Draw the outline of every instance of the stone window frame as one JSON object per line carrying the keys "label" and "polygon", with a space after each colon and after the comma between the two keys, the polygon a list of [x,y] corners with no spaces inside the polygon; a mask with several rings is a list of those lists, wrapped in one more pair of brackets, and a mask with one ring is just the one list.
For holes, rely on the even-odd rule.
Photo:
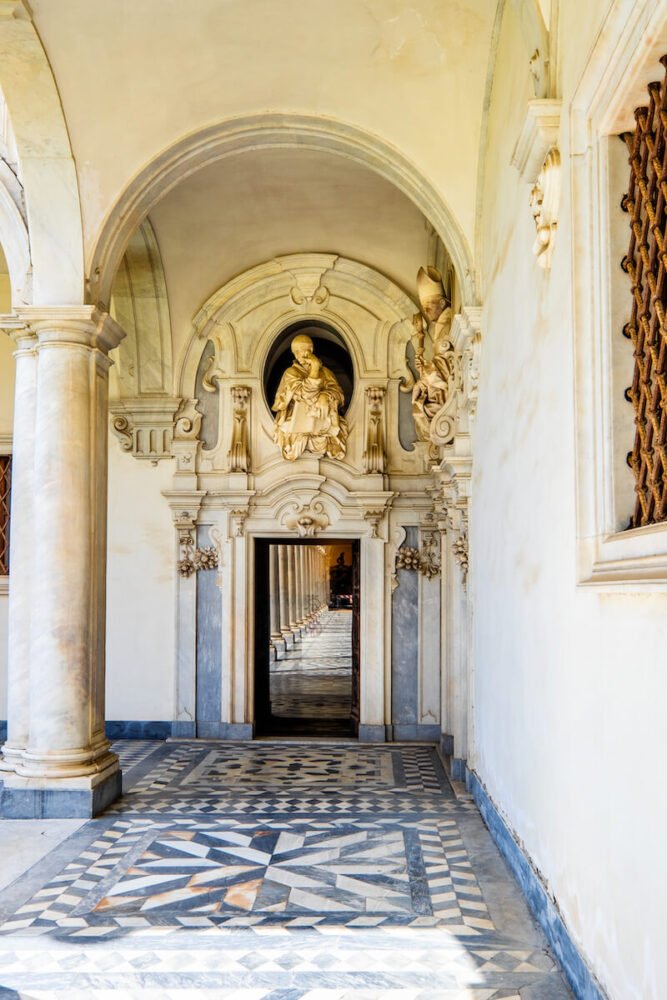
{"label": "stone window frame", "polygon": [[[13,452],[12,445],[12,436],[8,434],[0,434],[0,457],[11,456]],[[4,574],[0,574],[0,596],[7,595],[9,588],[9,575]]]}
{"label": "stone window frame", "polygon": [[612,5],[589,58],[571,104],[570,121],[572,212],[572,257],[576,454],[577,585],[624,591],[667,590],[667,522],[626,529],[634,502],[634,481],[625,459],[634,442],[633,410],[622,394],[633,378],[632,346],[621,333],[630,313],[630,283],[619,264],[629,245],[629,221],[619,204],[630,177],[626,150],[618,135],[635,127],[634,108],[647,102],[647,85],[665,74],[659,58],[667,52],[667,0],[638,0],[630,12],[619,1]]}

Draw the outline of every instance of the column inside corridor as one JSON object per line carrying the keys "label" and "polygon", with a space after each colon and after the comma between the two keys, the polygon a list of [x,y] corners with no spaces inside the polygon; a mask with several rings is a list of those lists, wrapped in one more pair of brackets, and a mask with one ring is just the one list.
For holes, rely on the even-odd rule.
{"label": "column inside corridor", "polygon": [[[18,336],[16,455],[14,490],[17,512],[12,531],[12,556],[18,568],[12,578],[12,630],[10,636],[10,690],[7,745],[3,749],[2,815],[16,817],[93,816],[120,794],[120,769],[105,734],[104,690],[106,577],[107,422],[108,352],[121,340],[122,332],[108,315],[88,306],[43,308],[26,307],[19,311],[24,328]],[[29,504],[32,490],[40,503],[38,512]]]}
{"label": "column inside corridor", "polygon": [[270,671],[269,676],[271,711],[269,727],[271,733],[282,735],[351,735],[352,661],[352,544],[348,543],[322,545],[296,542],[270,545],[269,554]]}

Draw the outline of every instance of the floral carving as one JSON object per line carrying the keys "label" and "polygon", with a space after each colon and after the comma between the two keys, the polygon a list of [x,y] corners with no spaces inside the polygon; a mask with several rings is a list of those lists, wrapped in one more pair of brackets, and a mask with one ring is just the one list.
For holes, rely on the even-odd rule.
{"label": "floral carving", "polygon": [[463,533],[452,543],[452,550],[455,558],[461,569],[464,582],[467,580],[468,566],[468,538],[467,533]]}
{"label": "floral carving", "polygon": [[402,569],[415,571],[420,569],[420,553],[418,549],[410,546],[402,546],[398,551],[396,557],[396,570]]}
{"label": "floral carving", "polygon": [[219,565],[219,553],[215,546],[196,548],[194,544],[193,535],[190,530],[181,530],[179,534],[179,540],[181,547],[181,558],[177,564],[179,574],[184,577],[189,577],[199,570],[217,569]]}

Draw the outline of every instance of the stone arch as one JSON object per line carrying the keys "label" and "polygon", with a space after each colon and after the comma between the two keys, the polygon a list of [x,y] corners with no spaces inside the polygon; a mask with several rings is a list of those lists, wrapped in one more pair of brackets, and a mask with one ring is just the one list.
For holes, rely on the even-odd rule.
{"label": "stone arch", "polygon": [[[19,178],[25,202],[25,227],[29,235],[32,282],[30,300],[33,305],[78,304],[83,302],[84,292],[83,238],[77,176],[57,87],[47,58],[26,6],[17,0],[6,0],[0,7],[0,86],[15,137]],[[7,253],[15,256],[14,270],[20,273],[26,254],[25,239],[10,206],[0,207],[0,225],[14,224],[17,248],[6,246]]]}
{"label": "stone arch", "polygon": [[440,236],[452,259],[460,286],[464,305],[476,304],[476,296],[472,257],[469,246],[454,214],[432,181],[425,177],[410,160],[394,147],[367,131],[343,122],[317,116],[274,113],[232,119],[218,123],[183,138],[158,155],[130,182],[107,216],[93,250],[89,268],[92,298],[107,303],[112,282],[130,236],[156,203],[186,177],[214,161],[259,148],[308,147],[353,160],[389,180],[419,208]]}
{"label": "stone arch", "polygon": [[112,415],[112,428],[119,438],[123,449],[132,452],[135,457],[154,461],[170,456],[174,419],[181,401],[173,393],[172,337],[165,276],[157,241],[149,219],[145,219],[132,235],[115,276],[111,291],[110,311],[127,335],[116,350],[110,378],[110,411]]}
{"label": "stone arch", "polygon": [[12,306],[31,304],[32,289],[31,285],[32,273],[29,235],[23,216],[6,185],[0,180],[0,244],[6,260],[10,278]]}

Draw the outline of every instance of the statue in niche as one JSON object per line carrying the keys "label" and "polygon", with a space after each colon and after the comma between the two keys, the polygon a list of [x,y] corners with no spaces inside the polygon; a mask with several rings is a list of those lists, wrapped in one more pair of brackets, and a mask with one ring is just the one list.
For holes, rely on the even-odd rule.
{"label": "statue in niche", "polygon": [[291,341],[291,349],[296,361],[283,373],[272,408],[276,414],[274,428],[274,441],[279,445],[283,458],[293,462],[306,451],[339,459],[345,458],[348,432],[347,424],[338,412],[344,401],[344,394],[334,374],[322,364],[313,352],[313,341],[307,335],[299,334]]}
{"label": "statue in niche", "polygon": [[[455,382],[455,358],[450,336],[452,317],[451,305],[445,293],[440,273],[434,267],[420,268],[417,278],[417,285],[420,310],[413,318],[414,332],[412,340],[415,348],[415,364],[419,377],[412,388],[412,410],[418,437],[422,441],[430,441],[430,429],[434,417],[450,398]],[[432,341],[432,356],[430,360],[426,360],[426,343],[427,333]]]}

